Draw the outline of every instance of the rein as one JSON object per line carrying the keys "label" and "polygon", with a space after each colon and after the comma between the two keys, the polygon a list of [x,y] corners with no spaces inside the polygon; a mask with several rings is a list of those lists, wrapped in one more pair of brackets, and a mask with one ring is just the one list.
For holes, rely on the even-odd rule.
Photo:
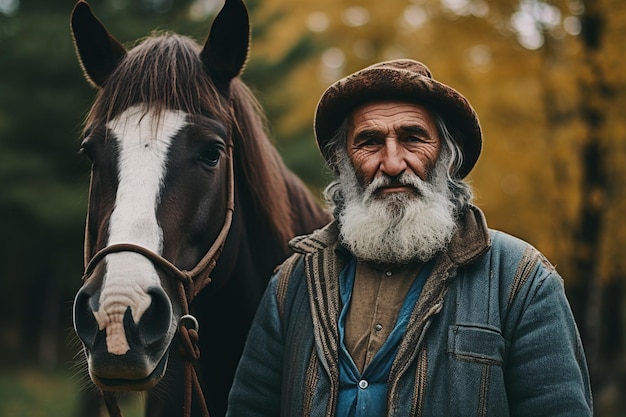
{"label": "rein", "polygon": [[[216,265],[223,248],[232,223],[234,208],[234,173],[233,146],[228,144],[228,156],[229,160],[226,208],[224,223],[218,235],[212,245],[196,266],[189,270],[182,270],[160,255],[144,247],[130,243],[121,243],[108,246],[98,251],[86,265],[83,279],[87,278],[104,258],[111,253],[132,252],[142,255],[155,265],[168,272],[177,279],[178,294],[182,310],[182,315],[179,321],[178,331],[182,344],[182,354],[185,359],[185,391],[183,409],[183,415],[187,417],[191,415],[192,398],[194,390],[199,400],[203,417],[210,417],[208,409],[194,364],[199,359],[200,355],[198,344],[199,337],[198,332],[199,326],[195,317],[189,314],[189,306],[201,290],[211,283],[210,275]],[[111,417],[123,417],[112,391],[102,391],[102,396],[108,412]]]}

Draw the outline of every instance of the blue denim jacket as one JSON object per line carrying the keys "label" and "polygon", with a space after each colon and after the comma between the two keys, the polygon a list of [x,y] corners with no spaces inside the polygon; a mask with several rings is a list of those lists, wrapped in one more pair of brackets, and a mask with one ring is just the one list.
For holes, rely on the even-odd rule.
{"label": "blue denim jacket", "polygon": [[[581,342],[563,287],[563,281],[549,262],[532,246],[509,235],[488,229],[479,209],[472,207],[460,222],[459,229],[448,250],[437,256],[433,269],[411,314],[407,328],[391,368],[388,384],[386,415],[391,417],[424,416],[547,416],[592,416],[592,402],[587,367]],[[240,362],[230,396],[227,417],[271,416],[276,417],[322,416],[333,417],[337,414],[339,337],[337,324],[341,306],[337,279],[347,259],[337,240],[337,225],[332,223],[311,235],[295,239],[291,244],[297,254],[284,263],[272,279],[259,308]]]}

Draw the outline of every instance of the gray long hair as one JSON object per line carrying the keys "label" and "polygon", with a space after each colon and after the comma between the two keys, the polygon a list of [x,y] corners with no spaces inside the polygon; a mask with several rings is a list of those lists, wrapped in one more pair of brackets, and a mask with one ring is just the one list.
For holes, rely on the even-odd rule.
{"label": "gray long hair", "polygon": [[[447,182],[453,204],[455,208],[455,213],[458,218],[467,210],[473,199],[473,194],[470,184],[460,178],[458,174],[463,162],[463,153],[458,143],[453,137],[441,116],[435,114],[434,118],[443,147],[437,163],[447,165]],[[332,155],[332,160],[326,161],[335,174],[336,178],[339,169],[348,158],[347,150],[348,118],[346,118],[327,144],[328,155]],[[341,190],[340,181],[335,178],[325,189],[323,194],[326,202],[333,210],[335,218],[341,210],[345,199]]]}

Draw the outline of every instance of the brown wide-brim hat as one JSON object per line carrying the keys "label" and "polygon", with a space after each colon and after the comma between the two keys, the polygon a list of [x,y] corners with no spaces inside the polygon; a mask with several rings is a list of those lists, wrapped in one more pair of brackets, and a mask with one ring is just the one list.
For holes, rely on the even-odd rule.
{"label": "brown wide-brim hat", "polygon": [[399,59],[375,64],[337,81],[324,92],[317,106],[314,124],[317,143],[322,154],[327,162],[331,161],[330,150],[327,145],[348,115],[359,106],[376,101],[398,99],[423,105],[431,111],[440,115],[463,153],[463,162],[457,175],[463,179],[472,169],[480,154],[482,146],[482,134],[477,114],[465,97],[452,88],[433,79],[430,70],[420,62],[408,59]]}

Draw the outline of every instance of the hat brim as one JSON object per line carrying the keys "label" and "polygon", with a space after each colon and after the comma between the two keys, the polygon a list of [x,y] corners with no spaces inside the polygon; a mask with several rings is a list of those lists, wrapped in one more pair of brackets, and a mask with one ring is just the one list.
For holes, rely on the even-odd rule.
{"label": "hat brim", "polygon": [[458,173],[459,178],[464,178],[471,171],[479,157],[482,147],[482,134],[479,121],[476,113],[466,98],[450,87],[424,75],[404,69],[389,67],[368,67],[333,84],[322,96],[317,107],[314,124],[316,137],[319,148],[326,161],[331,161],[327,144],[337,131],[347,116],[356,108],[371,102],[394,99],[421,104],[442,117],[449,131],[462,150],[463,161]]}

